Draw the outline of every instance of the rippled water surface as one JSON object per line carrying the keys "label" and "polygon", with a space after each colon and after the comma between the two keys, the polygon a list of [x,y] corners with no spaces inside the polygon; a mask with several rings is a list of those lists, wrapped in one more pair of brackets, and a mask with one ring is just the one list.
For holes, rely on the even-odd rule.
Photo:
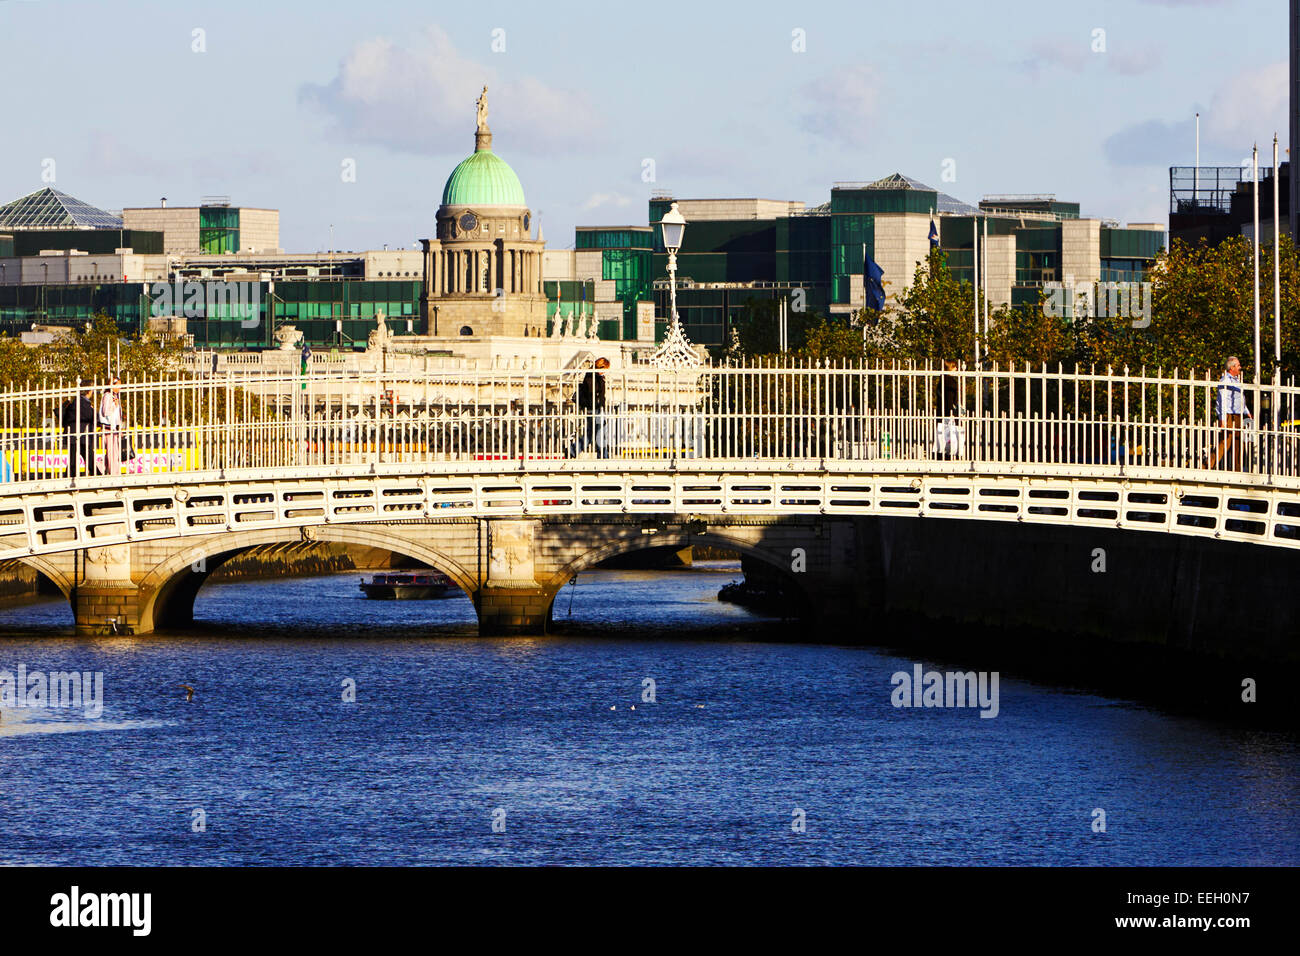
{"label": "rippled water surface", "polygon": [[[114,639],[70,638],[67,604],[51,601],[0,612],[0,669],[102,671],[105,704],[98,720],[68,711],[4,709],[0,722],[0,863],[127,864],[695,863],[1300,864],[1300,746],[1288,735],[1243,730],[1002,676],[998,718],[982,720],[975,709],[897,709],[890,705],[891,676],[915,663],[876,650],[810,642],[831,637],[756,619],[714,597],[738,572],[716,565],[679,574],[597,570],[558,597],[554,616],[568,634],[512,639],[478,639],[469,600],[378,602],[360,599],[356,575],[208,585],[195,606],[202,626],[186,634]],[[1091,831],[1097,808],[1106,812],[1106,833]],[[348,680],[356,683],[356,703],[341,700]],[[642,700],[646,678],[654,680],[655,703]],[[806,833],[792,832],[797,810],[806,817]],[[181,683],[197,690],[188,704]]]}

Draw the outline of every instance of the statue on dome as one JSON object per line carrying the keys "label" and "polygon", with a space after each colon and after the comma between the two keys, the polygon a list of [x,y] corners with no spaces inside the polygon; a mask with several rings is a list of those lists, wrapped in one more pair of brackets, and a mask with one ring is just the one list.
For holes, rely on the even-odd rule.
{"label": "statue on dome", "polygon": [[476,102],[477,112],[477,132],[488,132],[488,118],[487,85],[484,85],[482,92]]}

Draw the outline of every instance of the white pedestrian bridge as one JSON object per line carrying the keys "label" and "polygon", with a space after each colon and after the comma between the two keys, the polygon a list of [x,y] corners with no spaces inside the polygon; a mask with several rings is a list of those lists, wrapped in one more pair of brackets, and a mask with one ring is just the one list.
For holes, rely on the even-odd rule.
{"label": "white pedestrian bridge", "polygon": [[[941,370],[918,366],[842,367],[827,364],[620,370],[604,375],[603,408],[587,408],[586,370],[492,369],[187,375],[124,383],[120,393],[125,427],[119,434],[81,422],[70,386],[8,390],[2,395],[4,479],[0,484],[0,559],[32,563],[67,592],[100,592],[86,619],[122,614],[127,629],[152,626],[108,591],[164,592],[183,570],[257,544],[302,538],[366,543],[406,552],[448,572],[479,603],[486,587],[537,587],[545,604],[582,563],[574,554],[607,555],[614,527],[621,551],[704,534],[777,563],[791,542],[780,535],[765,555],[750,529],[782,523],[886,517],[1104,528],[1300,548],[1300,436],[1290,428],[1299,389],[1279,385],[1245,386],[1245,399],[1263,425],[1236,430],[1219,424],[1217,380],[1132,372],[1082,374],[1047,368]],[[415,540],[433,526],[459,529],[436,545]]]}

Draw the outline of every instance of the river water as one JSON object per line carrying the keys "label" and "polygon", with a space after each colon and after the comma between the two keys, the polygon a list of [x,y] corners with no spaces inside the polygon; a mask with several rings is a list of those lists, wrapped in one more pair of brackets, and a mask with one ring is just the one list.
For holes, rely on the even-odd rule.
{"label": "river water", "polygon": [[557,635],[532,638],[479,639],[468,599],[385,603],[361,599],[355,575],[210,584],[198,596],[195,631],[138,638],[71,638],[71,615],[62,600],[0,610],[0,670],[102,672],[102,713],[9,707],[0,712],[0,864],[972,864],[1300,864],[1300,744],[1289,734],[1240,728],[1000,675],[996,718],[971,708],[902,708],[891,705],[892,674],[953,665],[835,643],[837,637],[755,617],[714,597],[739,569],[713,563],[684,572],[593,571],[556,599]]}

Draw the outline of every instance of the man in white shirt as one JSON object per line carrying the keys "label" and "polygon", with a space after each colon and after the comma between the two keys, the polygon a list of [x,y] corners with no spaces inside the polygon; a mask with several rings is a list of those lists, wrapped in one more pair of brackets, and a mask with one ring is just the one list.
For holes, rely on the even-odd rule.
{"label": "man in white shirt", "polygon": [[1223,434],[1219,442],[1213,461],[1214,466],[1228,470],[1241,470],[1241,431],[1244,419],[1253,421],[1253,416],[1246,404],[1241,379],[1241,366],[1237,356],[1230,356],[1225,364],[1225,372],[1220,381],[1217,391],[1218,418]]}

